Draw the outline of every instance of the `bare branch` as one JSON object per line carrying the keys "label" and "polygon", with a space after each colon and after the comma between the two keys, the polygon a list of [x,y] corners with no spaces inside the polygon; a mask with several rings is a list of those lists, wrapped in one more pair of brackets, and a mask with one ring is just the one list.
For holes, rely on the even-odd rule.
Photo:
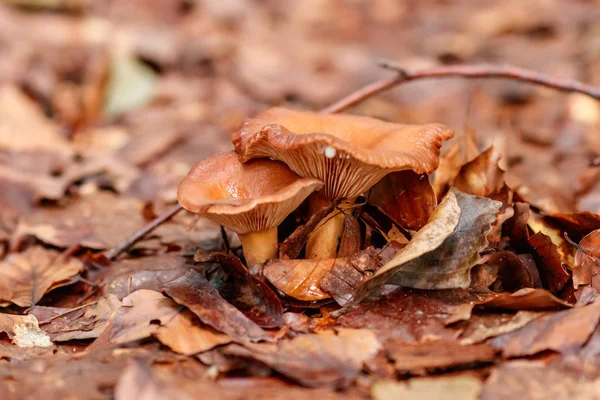
{"label": "bare branch", "polygon": [[461,65],[445,66],[429,69],[419,70],[411,72],[394,63],[385,62],[380,65],[385,68],[395,71],[398,75],[368,85],[354,92],[323,110],[322,113],[334,113],[342,111],[363,101],[375,95],[407,82],[426,79],[436,79],[456,77],[467,78],[493,78],[510,79],[538,85],[565,92],[577,92],[591,97],[600,101],[600,87],[589,85],[576,80],[558,78],[536,71],[510,66],[484,65]]}

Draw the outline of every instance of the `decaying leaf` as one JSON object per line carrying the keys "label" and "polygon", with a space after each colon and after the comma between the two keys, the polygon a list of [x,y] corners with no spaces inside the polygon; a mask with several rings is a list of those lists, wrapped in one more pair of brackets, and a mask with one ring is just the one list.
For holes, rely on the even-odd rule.
{"label": "decaying leaf", "polygon": [[493,147],[489,147],[473,160],[462,166],[458,174],[454,179],[451,185],[462,192],[478,196],[489,196],[500,191],[504,185],[504,172],[498,165],[498,160],[499,156],[495,151]]}
{"label": "decaying leaf", "polygon": [[97,338],[105,329],[111,317],[121,307],[121,303],[113,294],[100,299],[92,305],[83,308],[72,310],[60,308],[37,306],[32,309],[29,313],[37,317],[42,324],[42,328],[50,337],[55,342],[67,341],[75,339],[84,339]]}
{"label": "decaying leaf", "polygon": [[448,329],[447,325],[470,318],[473,307],[482,298],[463,289],[433,291],[399,288],[384,297],[371,302],[362,302],[348,312],[337,319],[337,325],[356,329],[366,327],[377,331],[378,337],[386,338],[391,336],[401,338],[406,342],[416,342],[424,340],[449,340],[456,339],[461,332],[455,329]]}
{"label": "decaying leaf", "polygon": [[484,340],[517,330],[545,314],[541,312],[520,311],[515,314],[499,313],[473,314],[469,320],[464,325],[464,329],[460,337],[460,344],[473,344],[483,342]]}
{"label": "decaying leaf", "polygon": [[326,273],[331,270],[339,259],[335,258],[326,260],[318,259],[284,260],[272,260],[264,267],[263,272],[264,276],[278,289],[289,296],[304,301],[313,301],[326,299],[332,296],[324,291],[320,288],[320,283]]}
{"label": "decaying leaf", "polygon": [[597,290],[600,289],[600,229],[593,231],[584,237],[579,243],[579,247],[575,256],[573,272],[573,284],[575,288],[579,287],[581,285],[589,285]]}
{"label": "decaying leaf", "polygon": [[491,297],[490,299],[482,301],[479,305],[483,307],[512,310],[555,310],[573,307],[572,305],[556,297],[551,293],[543,289],[524,288],[512,293],[505,292]]}
{"label": "decaying leaf", "polygon": [[62,256],[59,252],[34,245],[22,253],[15,253],[10,255],[4,260],[0,262],[0,299],[14,303],[22,307],[28,307],[36,304],[54,284],[68,279],[78,274],[83,268],[83,263],[75,258]]}
{"label": "decaying leaf", "polygon": [[341,329],[337,331],[324,331],[317,334],[310,334],[302,335],[290,340],[281,341],[276,344],[247,344],[243,347],[237,345],[228,347],[226,351],[229,354],[253,358],[262,362],[281,373],[307,386],[329,386],[333,387],[346,386],[354,380],[362,368],[363,363],[376,355],[381,346],[372,331],[367,329]]}
{"label": "decaying leaf", "polygon": [[181,312],[176,315],[163,326],[159,327],[154,334],[160,342],[167,346],[177,353],[187,355],[194,355],[213,348],[217,346],[231,342],[231,340],[228,336],[215,331],[211,328],[200,323],[194,314],[187,310]]}
{"label": "decaying leaf", "polygon": [[[386,252],[385,248],[381,253],[373,247],[370,247],[352,257],[335,259],[333,267],[324,274],[319,283],[320,289],[328,293],[342,306],[352,299],[353,295],[360,286],[362,282],[371,277],[376,270],[382,265],[382,255]],[[388,248],[393,249],[393,244]]]}
{"label": "decaying leaf", "polygon": [[263,328],[273,328],[283,325],[283,307],[279,298],[267,283],[251,274],[238,258],[232,255],[218,252],[212,253],[205,259],[196,261],[219,263],[227,275],[225,279],[215,279],[216,272],[211,278],[211,283],[216,286],[222,297],[233,305],[258,325]]}
{"label": "decaying leaf", "polygon": [[430,378],[414,378],[404,382],[399,382],[387,380],[376,382],[371,389],[371,394],[375,400],[393,400],[397,399],[410,400],[432,399],[461,400],[477,400],[482,387],[482,381],[475,376],[464,374],[464,375]]}
{"label": "decaying leaf", "polygon": [[114,314],[105,330],[93,345],[98,346],[105,342],[115,344],[122,344],[146,338],[156,333],[159,328],[165,325],[175,317],[183,308],[157,291],[141,289],[129,295],[123,299],[121,308]]}
{"label": "decaying leaf", "polygon": [[123,238],[140,228],[144,223],[141,213],[141,205],[137,200],[119,198],[107,192],[99,192],[75,202],[64,208],[44,208],[25,216],[19,223],[14,234],[13,241],[17,242],[27,235],[32,235],[44,242],[60,247],[70,247],[78,245],[95,249],[105,249],[114,246]]}
{"label": "decaying leaf", "polygon": [[189,269],[195,267],[187,264],[185,258],[170,254],[165,254],[152,257],[144,257],[132,259],[125,259],[120,261],[114,262],[101,281],[100,286],[104,294],[113,294],[122,299],[131,293],[141,289],[145,289],[157,291],[166,283],[170,282],[185,274]]}
{"label": "decaying leaf", "polygon": [[567,352],[577,350],[587,341],[594,331],[600,319],[600,303],[596,302],[587,306],[561,311],[537,318],[520,329],[494,338],[490,343],[502,352],[505,357],[528,356],[547,350],[551,350],[559,352]]}
{"label": "decaying leaf", "polygon": [[464,345],[456,341],[443,340],[431,341],[427,341],[419,343],[407,343],[402,340],[392,338],[386,342],[384,346],[388,359],[393,361],[395,369],[401,373],[409,373],[424,374],[428,371],[442,370],[457,366],[468,364],[484,363],[488,363],[494,360],[496,356],[496,350],[488,344],[470,345]]}
{"label": "decaying leaf", "polygon": [[484,385],[479,398],[483,400],[492,400],[503,398],[560,399],[584,400],[598,398],[600,383],[600,377],[597,372],[592,373],[586,372],[584,360],[577,360],[571,365],[562,365],[552,364],[548,365],[542,361],[529,361],[521,360],[507,363],[494,370]]}
{"label": "decaying leaf", "polygon": [[206,279],[196,271],[191,270],[183,276],[163,286],[164,291],[177,302],[189,308],[204,323],[228,335],[233,339],[241,342],[269,340],[270,336],[251,320],[222,298],[216,289],[210,285]]}
{"label": "decaying leaf", "polygon": [[426,174],[420,175],[410,170],[389,173],[372,188],[369,194],[368,202],[375,206],[388,215],[398,224],[406,229],[415,230],[419,230],[426,224],[437,205],[437,198]]}
{"label": "decaying leaf", "polygon": [[360,251],[361,243],[361,237],[360,226],[357,218],[350,214],[344,214],[344,229],[341,237],[338,254],[337,255],[338,258],[350,257],[356,254]]}
{"label": "decaying leaf", "polygon": [[374,276],[362,284],[355,296],[353,303],[359,302],[375,289],[385,284],[395,284],[407,287],[427,289],[467,288],[470,282],[470,269],[481,260],[479,254],[487,245],[486,235],[491,229],[491,224],[502,203],[485,198],[468,195],[452,188],[432,215],[429,221],[395,257],[376,272]]}
{"label": "decaying leaf", "polygon": [[6,333],[11,340],[13,344],[19,347],[44,347],[53,346],[52,342],[46,333],[40,329],[37,318],[32,315],[27,315],[23,316],[6,314],[0,314],[0,332]]}
{"label": "decaying leaf", "polygon": [[533,255],[540,270],[542,281],[545,287],[553,293],[556,294],[563,288],[571,276],[566,270],[561,261],[561,256],[558,249],[549,236],[539,231],[528,239],[529,244],[532,248]]}

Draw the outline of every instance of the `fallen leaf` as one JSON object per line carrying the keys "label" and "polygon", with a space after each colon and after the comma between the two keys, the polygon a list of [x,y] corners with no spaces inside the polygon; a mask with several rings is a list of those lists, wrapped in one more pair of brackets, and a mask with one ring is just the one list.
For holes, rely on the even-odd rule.
{"label": "fallen leaf", "polygon": [[487,339],[495,337],[521,328],[541,316],[545,314],[541,312],[520,311],[515,314],[488,313],[484,314],[473,314],[470,319],[459,327],[464,328],[460,338],[460,344],[471,344],[480,343]]}
{"label": "fallen leaf", "polygon": [[[121,307],[121,302],[113,295],[101,298],[94,304],[78,310],[73,310],[57,308],[36,306],[28,313],[37,317],[42,323],[42,329],[48,334],[53,341],[58,342],[67,341],[77,339],[84,339],[97,338],[105,329],[111,317]],[[48,323],[43,323],[47,320],[51,321]]]}
{"label": "fallen leaf", "polygon": [[462,166],[457,176],[453,180],[451,186],[465,193],[480,196],[490,196],[495,193],[501,191],[504,186],[504,171],[498,166],[499,153],[498,155],[492,146],[477,156],[475,159]]}
{"label": "fallen leaf", "polygon": [[36,304],[54,284],[68,279],[76,275],[83,270],[83,264],[76,258],[62,256],[58,251],[48,250],[38,246],[34,246],[21,253],[10,254],[7,258],[0,262],[0,299],[14,303],[22,307],[28,307]]}
{"label": "fallen leaf", "polygon": [[360,251],[361,243],[361,237],[360,226],[357,218],[350,214],[344,214],[344,229],[341,237],[338,254],[337,255],[338,258],[350,257],[356,254]]}
{"label": "fallen leaf", "polygon": [[46,118],[40,108],[22,92],[17,87],[10,85],[1,85],[0,90],[0,103],[2,107],[0,111],[0,149],[16,152],[31,151],[44,151],[57,153],[63,157],[71,156],[72,151],[66,138],[61,135],[60,128],[54,121]]}
{"label": "fallen leaf", "polygon": [[433,187],[439,199],[446,193],[449,183],[458,173],[463,165],[475,159],[480,153],[477,146],[476,137],[476,131],[468,126],[463,134],[458,134],[452,144],[444,154],[440,158],[439,166],[433,176]]}
{"label": "fallen leaf", "polygon": [[151,370],[140,362],[133,361],[123,372],[115,388],[115,400],[126,400],[130,399],[149,400],[160,400],[174,395],[181,399],[181,393],[174,393],[170,392],[155,380]]}
{"label": "fallen leaf", "polygon": [[187,355],[192,355],[200,353],[220,345],[230,343],[231,339],[226,335],[217,332],[209,327],[201,325],[194,314],[187,310],[181,312],[176,315],[164,325],[161,325],[154,334],[160,342],[167,346],[177,353]]}
{"label": "fallen leaf", "polygon": [[219,263],[223,269],[226,275],[226,279],[221,279],[217,280],[215,277],[216,273],[212,273],[211,282],[218,290],[221,296],[241,311],[249,318],[262,328],[273,328],[283,325],[283,307],[279,298],[267,283],[251,274],[241,261],[240,259],[232,255],[217,252],[211,254],[201,262],[212,262]]}
{"label": "fallen leaf", "polygon": [[181,311],[182,307],[158,292],[143,289],[135,292],[129,295],[123,299],[120,309],[114,314],[105,330],[91,347],[98,347],[105,342],[116,344],[122,344],[150,337],[157,332],[160,327],[165,325],[170,321]]}
{"label": "fallen leaf", "polygon": [[540,276],[545,287],[555,295],[563,288],[569,279],[570,275],[563,266],[561,260],[561,256],[556,246],[552,241],[550,237],[541,232],[539,232],[529,238],[528,241],[532,249],[532,253],[540,270]]}
{"label": "fallen leaf", "polygon": [[388,215],[398,224],[406,229],[415,230],[419,230],[426,224],[437,205],[437,198],[433,188],[430,183],[428,175],[424,174],[420,175],[410,170],[394,172],[387,175],[369,190],[368,202],[375,206]]}
{"label": "fallen leaf", "polygon": [[350,384],[357,376],[362,368],[364,362],[375,356],[381,347],[373,332],[367,329],[341,329],[336,331],[324,331],[317,334],[307,334],[296,337],[290,340],[283,340],[275,344],[245,344],[244,347],[237,345],[232,345],[225,350],[229,354],[251,358],[261,361],[282,374],[291,378],[306,386],[313,387],[319,386],[338,387],[344,387]]}
{"label": "fallen leaf", "polygon": [[522,360],[503,364],[492,372],[490,376],[485,382],[479,398],[483,400],[507,399],[511,398],[546,399],[567,399],[580,400],[595,399],[599,397],[600,378],[597,373],[590,376],[583,369],[581,362],[569,367],[562,367],[554,365],[548,365],[540,361],[526,361]]}
{"label": "fallen leaf", "polygon": [[46,208],[40,209],[24,217],[19,223],[14,233],[13,242],[19,242],[25,235],[32,235],[46,243],[65,248],[79,245],[94,249],[104,249],[115,246],[121,239],[128,236],[144,225],[144,221],[141,214],[141,204],[136,200],[119,197],[107,192],[99,192],[93,195],[84,197],[64,208]]}
{"label": "fallen leaf", "polygon": [[371,393],[374,400],[393,400],[397,399],[410,400],[433,399],[460,400],[477,400],[482,387],[482,382],[477,377],[465,374],[455,376],[428,378],[414,378],[405,382],[401,382],[386,380],[375,382],[371,389]]}
{"label": "fallen leaf", "polygon": [[210,285],[206,279],[196,271],[191,270],[183,276],[163,286],[163,291],[180,304],[184,305],[200,318],[202,322],[228,335],[234,340],[243,342],[269,340],[270,336],[251,320],[222,298],[216,289]]}
{"label": "fallen leaf", "polygon": [[429,341],[418,343],[407,343],[402,340],[392,338],[383,345],[387,356],[394,364],[395,369],[401,374],[405,373],[424,374],[429,371],[437,371],[463,365],[468,365],[486,363],[492,362],[496,356],[496,350],[487,344],[464,345],[456,341],[443,340]]}
{"label": "fallen leaf", "polygon": [[116,295],[121,300],[129,294],[141,289],[145,289],[159,291],[164,284],[172,281],[184,275],[194,265],[187,265],[185,258],[170,254],[149,257],[143,257],[131,259],[126,259],[114,262],[103,277],[99,285],[105,295],[112,294]]}
{"label": "fallen leaf", "polygon": [[468,195],[452,188],[432,215],[429,221],[395,257],[375,273],[373,277],[363,283],[352,301],[352,305],[360,302],[373,290],[385,284],[395,284],[407,287],[426,289],[468,288],[470,282],[470,269],[481,260],[479,254],[487,245],[486,235],[491,229],[491,224],[502,203],[485,198]]}
{"label": "fallen leaf", "polygon": [[598,290],[600,287],[600,229],[593,231],[584,237],[579,243],[579,247],[577,250],[574,261],[573,274],[573,285],[576,288],[582,285],[589,285]]}
{"label": "fallen leaf", "polygon": [[582,235],[587,235],[593,231],[600,229],[600,215],[585,211],[580,212],[570,213],[558,213],[549,215],[550,218],[557,221],[571,231],[575,232]]}
{"label": "fallen leaf", "polygon": [[513,357],[533,355],[546,350],[550,350],[565,353],[579,349],[589,338],[598,324],[600,317],[600,303],[596,302],[590,305],[556,312],[537,318],[520,329],[497,337],[491,340],[490,344],[502,352],[504,357]]}
{"label": "fallen leaf", "polygon": [[347,313],[340,316],[337,320],[337,325],[350,328],[366,328],[373,329],[382,340],[392,337],[402,338],[406,342],[417,342],[422,340],[455,339],[461,332],[445,326],[470,317],[470,311],[481,298],[462,289],[433,291],[399,288],[391,293],[374,301],[361,303]]}
{"label": "fallen leaf", "polygon": [[373,274],[381,265],[381,256],[376,248],[370,247],[352,257],[346,258],[338,258],[334,260],[334,264],[332,268],[324,274],[319,283],[319,287],[334,298],[339,305],[344,305],[351,300],[355,292],[366,279],[370,278]]}
{"label": "fallen leaf", "polygon": [[48,347],[53,345],[53,343],[45,332],[40,329],[37,318],[32,315],[24,315],[24,316],[5,314],[0,314],[0,332],[6,333],[13,344],[19,347]]}
{"label": "fallen leaf", "polygon": [[135,110],[149,103],[156,89],[156,74],[148,67],[142,64],[132,56],[127,54],[118,54],[113,57],[104,108],[104,114],[111,116],[118,116],[124,113]]}
{"label": "fallen leaf", "polygon": [[512,252],[506,251],[500,251],[485,256],[485,266],[491,267],[494,271],[494,277],[490,279],[493,283],[493,290],[499,292],[514,292],[523,288],[541,288],[542,286],[538,270],[533,259],[530,255],[518,255]]}
{"label": "fallen leaf", "polygon": [[479,303],[480,306],[490,308],[513,310],[554,310],[568,308],[572,307],[572,305],[556,297],[551,293],[542,289],[524,288],[512,293],[506,293],[506,292],[491,296],[490,300],[485,300]]}
{"label": "fallen leaf", "polygon": [[264,266],[263,273],[266,278],[278,289],[289,296],[302,301],[316,301],[331,298],[330,294],[323,291],[320,287],[320,283],[326,273],[332,269],[336,263],[343,259],[334,258],[326,260],[322,259],[288,260],[271,260]]}

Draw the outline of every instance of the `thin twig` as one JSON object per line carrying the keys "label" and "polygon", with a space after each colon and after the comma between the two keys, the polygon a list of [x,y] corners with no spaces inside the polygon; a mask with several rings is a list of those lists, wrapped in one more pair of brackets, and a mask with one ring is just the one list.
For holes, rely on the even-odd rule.
{"label": "thin twig", "polygon": [[108,251],[105,255],[109,259],[113,260],[137,242],[143,238],[163,223],[170,219],[183,209],[179,204],[174,206],[145,226],[130,236],[122,240],[114,247]]}
{"label": "thin twig", "polygon": [[324,109],[321,113],[334,113],[342,111],[363,101],[377,94],[404,83],[416,80],[457,77],[468,78],[494,78],[511,79],[542,86],[565,92],[577,92],[591,97],[600,101],[600,87],[589,85],[573,79],[556,78],[540,72],[512,66],[480,65],[461,65],[443,66],[430,69],[419,70],[411,72],[396,64],[387,62],[381,63],[382,67],[395,71],[396,76],[372,83],[354,92],[337,102]]}
{"label": "thin twig", "polygon": [[98,301],[93,301],[95,302],[88,303],[68,310],[59,314],[55,315],[48,319],[43,321],[39,322],[39,325],[43,325],[47,324],[56,319],[64,316],[75,311],[82,309],[86,307],[94,305],[98,303]]}

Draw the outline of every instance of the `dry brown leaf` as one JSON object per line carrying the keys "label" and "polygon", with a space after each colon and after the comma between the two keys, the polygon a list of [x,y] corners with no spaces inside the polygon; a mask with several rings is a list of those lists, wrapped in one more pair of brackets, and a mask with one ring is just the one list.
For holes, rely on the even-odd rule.
{"label": "dry brown leaf", "polygon": [[178,353],[186,355],[192,355],[200,353],[220,345],[230,343],[232,339],[225,335],[217,332],[207,326],[200,324],[196,316],[187,310],[179,313],[164,325],[160,326],[155,333],[155,335],[159,341],[173,350]]}
{"label": "dry brown leaf", "polygon": [[504,173],[498,164],[499,154],[496,153],[493,147],[490,147],[473,160],[462,166],[457,176],[453,179],[452,186],[463,192],[478,196],[489,196],[500,191],[504,186]]}
{"label": "dry brown leaf", "polygon": [[23,316],[6,314],[0,314],[0,332],[6,333],[11,340],[13,344],[19,347],[44,347],[53,346],[52,342],[46,333],[40,329],[37,318],[32,315],[27,315]]}
{"label": "dry brown leaf", "polygon": [[[376,270],[380,267],[382,262],[381,258],[383,253],[389,253],[385,249],[380,252],[374,248],[370,247],[352,257],[335,259],[333,267],[325,273],[319,283],[320,288],[327,293],[331,294],[338,304],[343,305],[350,301],[356,291],[365,280],[371,277]],[[394,249],[392,244],[389,248]]]}
{"label": "dry brown leaf", "polygon": [[540,271],[540,276],[545,287],[554,294],[559,293],[570,278],[570,275],[567,271],[562,262],[562,258],[557,246],[553,242],[550,236],[546,235],[541,232],[539,232],[529,238],[528,242],[532,249],[532,253]]}
{"label": "dry brown leaf", "polygon": [[324,291],[320,288],[320,283],[326,273],[331,270],[338,261],[343,259],[334,258],[327,260],[317,259],[295,260],[272,260],[264,267],[263,272],[264,276],[278,289],[287,295],[296,299],[304,301],[313,301],[327,299],[332,296]]}
{"label": "dry brown leaf", "polygon": [[501,351],[504,357],[512,357],[533,355],[546,350],[551,350],[565,353],[579,349],[589,338],[594,331],[600,319],[600,302],[595,302],[590,305],[578,308],[556,312],[537,318],[520,329],[497,337],[491,340],[490,344]]}
{"label": "dry brown leaf", "polygon": [[105,330],[92,346],[100,347],[105,343],[118,345],[146,338],[155,334],[160,327],[165,325],[170,321],[181,311],[182,307],[158,292],[143,289],[135,292],[129,295],[123,299],[120,309],[114,314]]}
{"label": "dry brown leaf", "polygon": [[44,242],[60,247],[70,247],[78,245],[95,249],[104,249],[112,247],[125,237],[131,234],[144,225],[144,221],[141,214],[141,203],[133,199],[119,197],[107,192],[99,192],[95,194],[84,197],[63,208],[44,208],[24,217],[19,223],[14,234],[13,241],[17,242],[27,235],[32,235]]}
{"label": "dry brown leaf", "polygon": [[487,339],[519,329],[545,314],[541,312],[520,311],[515,314],[502,314],[498,313],[488,314],[475,314],[471,316],[470,320],[465,323],[466,326],[460,337],[460,344],[473,344],[482,342]]}
{"label": "dry brown leaf", "polygon": [[333,387],[346,386],[354,380],[362,368],[363,363],[375,356],[380,349],[381,345],[371,330],[365,329],[342,329],[335,331],[324,331],[317,334],[307,334],[296,337],[290,340],[283,340],[275,344],[247,344],[243,346],[233,345],[225,349],[228,354],[247,357],[261,361],[281,373],[307,386],[329,386]]}
{"label": "dry brown leaf", "polygon": [[[113,295],[109,295],[100,299],[92,305],[76,310],[36,306],[29,313],[37,317],[39,321],[43,323],[42,329],[49,335],[52,340],[58,342],[76,339],[84,339],[97,338],[105,329],[110,319],[122,304],[117,297]],[[48,324],[42,322],[50,321]]]}
{"label": "dry brown leaf", "polygon": [[600,289],[600,229],[593,231],[584,237],[580,242],[575,256],[573,272],[573,284],[575,288],[579,287],[581,285],[589,285],[597,290]]}
{"label": "dry brown leaf", "polygon": [[337,325],[352,328],[368,327],[376,331],[379,337],[383,338],[394,337],[402,338],[405,342],[416,342],[424,340],[455,339],[462,331],[446,326],[459,321],[470,318],[472,308],[481,298],[462,289],[429,291],[400,288],[382,298],[372,302],[362,302],[348,312],[337,319]]}
{"label": "dry brown leaf", "polygon": [[83,270],[83,263],[75,258],[62,256],[59,252],[42,248],[34,245],[22,253],[13,253],[0,263],[0,296],[1,300],[9,301],[22,307],[28,307],[36,304],[54,284],[69,279]]}
{"label": "dry brown leaf", "polygon": [[503,293],[496,295],[491,295],[491,299],[480,302],[479,305],[483,307],[512,310],[555,310],[573,307],[570,303],[564,301],[558,298],[551,293],[543,289],[524,288],[512,293]]}
{"label": "dry brown leaf", "polygon": [[479,398],[483,400],[489,400],[517,398],[538,399],[562,399],[579,400],[598,399],[600,394],[600,376],[596,373],[590,374],[584,367],[584,360],[577,360],[571,365],[547,365],[541,361],[523,361],[506,363],[495,369],[485,383]]}
{"label": "dry brown leaf", "polygon": [[207,280],[196,271],[191,270],[183,276],[163,286],[163,291],[177,302],[189,308],[204,323],[228,335],[234,340],[243,342],[252,341],[270,340],[270,336],[262,329],[229,303],[223,299],[215,288],[211,286]]}
{"label": "dry brown leaf", "polygon": [[438,341],[428,341],[420,343],[407,343],[402,340],[392,338],[385,343],[384,346],[388,359],[393,361],[395,369],[400,373],[409,373],[424,374],[428,371],[434,371],[451,368],[457,366],[468,364],[492,362],[496,356],[496,350],[488,344],[464,345],[456,341],[436,340]]}
{"label": "dry brown leaf", "polygon": [[361,235],[360,226],[357,218],[350,214],[344,214],[344,229],[340,241],[339,250],[337,256],[339,258],[350,257],[358,253],[361,247]]}
{"label": "dry brown leaf", "polygon": [[113,294],[122,299],[131,293],[141,289],[145,289],[157,291],[166,283],[174,280],[183,275],[192,267],[186,264],[185,258],[170,254],[121,260],[113,263],[99,285],[102,289],[104,295]]}
{"label": "dry brown leaf", "polygon": [[502,203],[490,199],[465,194],[452,188],[434,212],[429,221],[395,257],[377,271],[374,276],[362,284],[352,301],[346,307],[361,301],[373,291],[386,284],[395,284],[407,287],[430,289],[466,288],[470,285],[470,269],[481,260],[479,254],[488,244],[485,235],[492,229],[491,224]]}
{"label": "dry brown leaf", "polygon": [[388,380],[378,381],[372,386],[371,391],[374,400],[394,400],[398,399],[409,400],[435,399],[456,400],[477,400],[482,387],[482,381],[474,376],[465,374],[455,376],[428,378],[414,378],[404,382],[400,382]]}
{"label": "dry brown leaf", "polygon": [[46,118],[36,104],[25,96],[18,88],[10,85],[2,85],[0,89],[0,102],[2,106],[0,110],[0,149],[18,152],[25,151],[43,151],[54,152],[66,157],[70,156],[72,151],[67,140],[61,135],[59,126],[53,121]]}
{"label": "dry brown leaf", "polygon": [[437,197],[429,181],[429,177],[425,174],[421,175],[409,170],[390,173],[387,175],[373,187],[369,193],[368,202],[375,206],[388,215],[399,225],[406,229],[413,230],[419,230],[426,224],[437,205]]}

